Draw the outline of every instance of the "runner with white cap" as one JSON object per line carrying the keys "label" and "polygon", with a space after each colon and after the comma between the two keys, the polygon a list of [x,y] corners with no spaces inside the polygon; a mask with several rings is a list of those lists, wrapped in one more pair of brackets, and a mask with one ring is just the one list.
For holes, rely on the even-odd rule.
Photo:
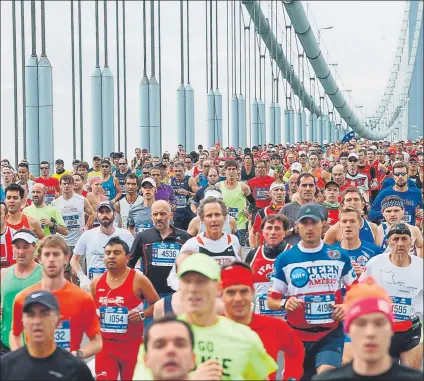
{"label": "runner with white cap", "polygon": [[155,180],[149,177],[145,177],[141,182],[141,189],[143,200],[143,202],[133,207],[129,210],[128,217],[128,222],[127,222],[129,230],[134,236],[148,229],[153,228],[153,223],[151,215],[151,207],[155,201],[155,194],[157,190],[157,186]]}

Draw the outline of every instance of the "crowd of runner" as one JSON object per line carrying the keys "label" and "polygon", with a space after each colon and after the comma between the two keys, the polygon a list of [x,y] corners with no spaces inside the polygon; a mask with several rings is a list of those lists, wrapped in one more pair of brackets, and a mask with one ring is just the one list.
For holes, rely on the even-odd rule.
{"label": "crowd of runner", "polygon": [[[62,159],[56,159],[54,168],[44,160],[39,165],[40,177],[33,176],[25,159],[15,169],[6,158],[1,161],[0,215],[1,249],[1,380],[56,380],[252,380],[281,379],[302,380],[422,380],[423,348],[423,209],[424,156],[423,141],[377,142],[352,138],[345,142],[271,144],[249,148],[212,146],[187,153],[180,144],[175,155],[165,152],[162,157],[152,156],[147,149],[136,149],[133,159],[117,151],[106,157],[94,156],[92,162],[74,160],[68,171]],[[94,357],[95,369],[93,376],[84,361]]]}

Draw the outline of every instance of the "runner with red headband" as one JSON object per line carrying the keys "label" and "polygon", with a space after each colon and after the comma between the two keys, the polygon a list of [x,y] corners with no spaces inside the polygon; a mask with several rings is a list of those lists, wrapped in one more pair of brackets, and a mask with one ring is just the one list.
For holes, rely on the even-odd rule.
{"label": "runner with red headband", "polygon": [[423,373],[399,364],[393,361],[389,353],[395,325],[394,318],[392,312],[393,307],[390,297],[385,289],[377,285],[374,278],[370,277],[353,286],[345,297],[346,315],[344,323],[345,331],[351,337],[354,350],[354,356],[353,361],[341,367],[313,377],[314,381],[324,380],[328,381],[381,380],[391,381],[400,380],[418,381],[423,379]]}
{"label": "runner with red headband", "polygon": [[[279,351],[283,351],[285,368],[281,378],[285,380],[291,378],[300,379],[303,373],[304,348],[302,343],[289,325],[284,320],[270,316],[257,314],[252,312],[252,303],[254,299],[253,275],[252,271],[248,265],[241,263],[237,263],[224,267],[221,271],[222,297],[225,307],[225,316],[236,322],[249,326],[252,330],[258,334],[262,341],[267,352],[276,362]],[[276,380],[276,372],[268,376],[270,380]]]}

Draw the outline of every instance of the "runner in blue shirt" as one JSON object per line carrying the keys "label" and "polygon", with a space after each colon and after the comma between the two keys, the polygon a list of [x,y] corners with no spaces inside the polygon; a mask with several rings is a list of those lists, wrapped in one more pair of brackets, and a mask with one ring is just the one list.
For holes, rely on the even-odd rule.
{"label": "runner in blue shirt", "polygon": [[288,322],[296,332],[305,347],[304,379],[310,379],[314,373],[320,373],[341,366],[344,335],[341,323],[344,317],[341,290],[343,285],[349,287],[358,279],[349,258],[344,250],[325,244],[321,239],[324,217],[324,208],[318,204],[306,204],[299,208],[297,216],[297,225],[301,239],[299,243],[291,249],[282,253],[277,257],[268,295],[268,306],[273,310],[286,310]]}
{"label": "runner in blue shirt", "polygon": [[416,188],[410,188],[408,185],[408,167],[406,163],[402,162],[398,162],[393,165],[393,176],[396,184],[392,187],[386,188],[379,193],[371,207],[369,215],[369,219],[373,221],[379,222],[383,220],[383,217],[381,209],[381,205],[382,201],[385,197],[395,195],[400,197],[404,202],[405,213],[404,218],[404,222],[414,225],[416,224],[416,219],[423,219],[423,197],[420,189]]}

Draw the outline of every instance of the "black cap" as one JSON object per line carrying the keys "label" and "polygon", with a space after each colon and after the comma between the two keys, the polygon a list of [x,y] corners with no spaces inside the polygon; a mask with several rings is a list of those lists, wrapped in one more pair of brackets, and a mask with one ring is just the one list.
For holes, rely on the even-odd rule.
{"label": "black cap", "polygon": [[398,223],[400,224],[396,224],[391,227],[387,235],[387,238],[394,234],[401,234],[401,235],[405,234],[411,237],[411,232],[408,226],[404,223]]}
{"label": "black cap", "polygon": [[64,164],[64,161],[61,159],[57,159],[55,162],[55,164]]}
{"label": "black cap", "polygon": [[42,290],[38,290],[33,292],[27,296],[24,302],[23,308],[23,312],[27,311],[28,307],[34,304],[40,304],[50,309],[59,311],[59,304],[57,299],[51,292]]}
{"label": "black cap", "polygon": [[350,154],[346,151],[342,151],[339,156],[340,157],[348,157],[349,155]]}
{"label": "black cap", "polygon": [[297,214],[297,218],[296,222],[300,222],[302,220],[306,218],[310,218],[316,221],[323,221],[325,218],[324,208],[321,205],[312,203],[311,204],[307,204],[300,207]]}
{"label": "black cap", "polygon": [[102,160],[102,157],[99,155],[95,155],[93,158],[93,160]]}
{"label": "black cap", "polygon": [[99,203],[97,207],[97,211],[99,211],[101,207],[106,207],[111,211],[115,211],[115,209],[114,205],[111,201],[107,200],[104,200]]}
{"label": "black cap", "polygon": [[75,159],[72,161],[72,165],[76,165],[80,163],[81,161],[77,159]]}
{"label": "black cap", "polygon": [[331,180],[329,181],[325,184],[325,189],[327,189],[330,185],[334,185],[338,187],[340,190],[340,185],[335,182],[336,181]]}

